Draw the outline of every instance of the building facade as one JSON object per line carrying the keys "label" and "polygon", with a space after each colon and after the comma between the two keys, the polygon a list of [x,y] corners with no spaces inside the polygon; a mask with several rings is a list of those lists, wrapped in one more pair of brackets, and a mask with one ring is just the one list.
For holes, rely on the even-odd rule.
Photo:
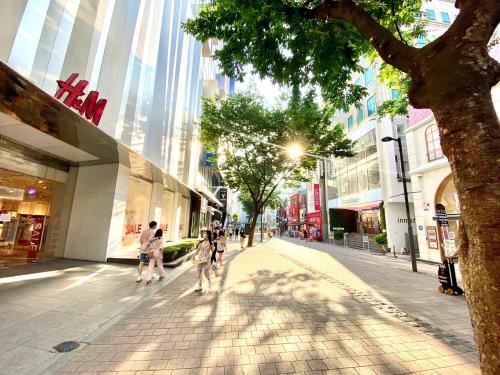
{"label": "building facade", "polygon": [[201,44],[182,30],[182,22],[196,14],[199,5],[191,0],[162,1],[108,0],[20,0],[3,3],[0,18],[4,27],[0,41],[0,219],[0,250],[2,259],[13,260],[31,258],[64,257],[103,261],[124,252],[136,252],[139,233],[146,228],[149,220],[156,220],[170,241],[198,235],[201,212],[208,206],[217,207],[220,203],[212,192],[212,170],[203,163],[206,156],[195,124],[200,115],[202,95],[212,96],[229,92],[231,83],[218,73],[211,54],[217,47],[216,40]]}
{"label": "building facade", "polygon": [[[351,140],[356,141],[354,157],[343,159],[333,159],[333,169],[329,177],[333,180],[333,187],[329,201],[329,207],[333,221],[330,226],[342,228],[347,232],[372,235],[382,232],[380,220],[380,205],[383,201],[386,217],[386,228],[390,248],[395,247],[397,251],[404,247],[408,248],[407,223],[403,191],[403,177],[409,184],[410,180],[409,175],[403,176],[401,172],[399,150],[396,142],[382,143],[381,139],[387,136],[395,138],[400,137],[403,145],[403,161],[406,173],[409,169],[407,152],[406,131],[409,120],[405,117],[392,118],[379,116],[377,112],[378,107],[387,100],[396,98],[400,95],[396,89],[385,86],[377,80],[381,63],[364,60],[360,64],[365,67],[362,72],[353,77],[353,83],[365,87],[368,93],[359,107],[352,107],[346,112],[338,112],[335,122],[344,124],[347,135]],[[456,17],[457,11],[454,7],[454,1],[442,1],[434,0],[423,4],[421,16],[426,22],[426,34],[417,40],[419,46],[423,46],[441,34]],[[409,199],[411,206],[411,219],[414,223],[413,192],[409,192]]]}
{"label": "building facade", "polygon": [[[436,121],[430,109],[417,109],[411,108],[409,115],[409,125],[407,131],[409,164],[413,191],[418,240],[421,258],[433,261],[441,261],[443,255],[449,256],[455,252],[455,240],[457,233],[461,211],[460,200],[452,178],[450,165],[441,148],[440,139]],[[438,227],[436,219],[436,208],[438,204],[443,205],[448,217],[448,227],[444,232]],[[500,114],[500,84],[492,89],[493,102],[498,114]],[[491,56],[500,61],[500,47],[496,46],[491,52]]]}

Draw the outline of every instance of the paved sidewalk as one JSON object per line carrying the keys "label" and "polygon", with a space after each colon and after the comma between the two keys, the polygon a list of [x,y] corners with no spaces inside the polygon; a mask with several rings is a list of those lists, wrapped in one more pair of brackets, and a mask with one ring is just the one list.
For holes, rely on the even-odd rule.
{"label": "paved sidewalk", "polygon": [[[470,348],[475,350],[475,346],[467,303],[464,296],[450,296],[437,292],[437,265],[418,263],[418,273],[411,272],[411,263],[405,260],[395,259],[387,256],[383,257],[358,250],[317,243],[305,242],[293,239],[270,242],[269,247],[276,251],[287,255],[319,272],[333,277],[353,289],[354,293],[360,293],[372,300],[371,303],[377,304],[384,303],[386,308],[390,306],[415,318],[420,326],[425,326],[429,330],[444,337],[450,342],[459,345],[461,340]],[[291,245],[282,246],[283,243]]]}
{"label": "paved sidewalk", "polygon": [[172,375],[195,374],[257,374],[264,375],[282,373],[341,374],[389,374],[410,373],[433,374],[479,374],[476,360],[466,353],[399,320],[366,302],[327,279],[298,265],[294,259],[269,250],[273,246],[293,246],[283,241],[273,240],[266,244],[228,255],[225,267],[218,270],[212,291],[201,294],[193,292],[196,271],[192,268],[146,301],[78,352],[69,354],[72,360],[57,372],[63,374],[165,374]]}
{"label": "paved sidewalk", "polygon": [[149,286],[135,282],[136,270],[134,266],[61,259],[0,270],[0,374],[40,374],[55,362],[67,355],[55,351],[53,347],[64,341],[74,340],[81,342],[87,341],[120,319],[121,314],[128,312],[181,273],[189,264],[173,270],[167,269],[167,278],[161,282],[157,281]]}

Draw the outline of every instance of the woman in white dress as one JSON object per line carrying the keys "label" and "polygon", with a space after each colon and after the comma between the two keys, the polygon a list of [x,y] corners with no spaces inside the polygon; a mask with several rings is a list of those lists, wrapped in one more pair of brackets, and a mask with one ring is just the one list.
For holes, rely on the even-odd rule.
{"label": "woman in white dress", "polygon": [[203,239],[198,245],[196,252],[194,256],[194,260],[197,266],[197,286],[194,291],[201,291],[203,290],[202,286],[203,274],[209,283],[209,291],[211,287],[210,272],[210,259],[213,247],[211,235],[210,231],[202,231]]}
{"label": "woman in white dress", "polygon": [[218,234],[217,243],[217,252],[218,256],[217,263],[217,268],[222,267],[222,260],[224,252],[226,249],[226,239],[225,234],[223,230],[220,230]]}
{"label": "woman in white dress", "polygon": [[163,233],[161,229],[157,229],[153,237],[150,241],[148,249],[147,248],[149,259],[147,278],[146,276],[147,284],[151,283],[155,262],[157,267],[159,275],[159,280],[163,280],[165,278],[166,274],[163,267],[163,240],[162,235]]}

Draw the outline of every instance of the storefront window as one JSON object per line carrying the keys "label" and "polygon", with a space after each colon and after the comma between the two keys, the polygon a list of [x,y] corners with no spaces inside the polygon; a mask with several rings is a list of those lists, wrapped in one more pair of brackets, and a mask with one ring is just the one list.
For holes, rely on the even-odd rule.
{"label": "storefront window", "polygon": [[150,206],[152,190],[152,183],[133,177],[129,179],[127,203],[125,213],[125,218],[124,231],[122,241],[122,249],[125,251],[135,252],[139,246],[139,241],[140,233],[148,227]]}
{"label": "storefront window", "polygon": [[357,171],[358,173],[358,181],[359,191],[362,192],[367,191],[368,189],[368,181],[367,174],[366,165],[362,165],[364,166],[359,167]]}
{"label": "storefront window", "polygon": [[161,218],[159,226],[164,232],[164,238],[170,240],[170,241],[174,240],[173,233],[173,227],[175,220],[174,199],[175,195],[174,191],[164,190],[162,200]]}
{"label": "storefront window", "polygon": [[51,257],[55,255],[48,247],[45,240],[49,231],[53,232],[57,230],[54,225],[49,226],[51,212],[54,195],[56,190],[60,190],[55,182],[1,169],[0,170],[0,258],[7,259],[11,262],[23,262],[29,259]]}
{"label": "storefront window", "polygon": [[349,194],[349,190],[348,183],[347,175],[348,174],[344,173],[342,174],[341,174],[339,179],[340,193],[341,196],[345,196]]}
{"label": "storefront window", "polygon": [[352,169],[354,170],[350,170],[348,174],[349,188],[349,193],[352,194],[358,193],[359,190],[358,189],[357,174],[356,169]]}
{"label": "storefront window", "polygon": [[371,190],[376,189],[380,187],[380,176],[379,171],[378,160],[375,159],[367,163],[368,185],[368,189]]}

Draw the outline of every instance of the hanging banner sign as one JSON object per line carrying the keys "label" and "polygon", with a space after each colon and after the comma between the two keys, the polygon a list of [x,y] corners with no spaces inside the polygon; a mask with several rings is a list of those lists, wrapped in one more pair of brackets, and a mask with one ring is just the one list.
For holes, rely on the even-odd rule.
{"label": "hanging banner sign", "polygon": [[320,195],[320,185],[318,184],[314,184],[314,209],[315,211],[319,211],[321,208],[321,203],[320,205],[321,200]]}
{"label": "hanging banner sign", "polygon": [[289,224],[295,225],[299,223],[299,217],[298,219],[299,211],[299,196],[300,195],[296,194],[290,197],[289,222]]}
{"label": "hanging banner sign", "polygon": [[73,84],[79,74],[74,72],[66,81],[57,80],[57,82],[59,89],[54,96],[56,99],[60,99],[66,92],[67,95],[63,102],[67,106],[75,109],[83,116],[87,119],[92,121],[94,125],[98,126],[104,110],[107,103],[107,99],[98,99],[99,95],[99,91],[90,91],[84,101],[80,97],[85,95],[84,90],[89,83],[87,80],[81,80],[73,86]]}

